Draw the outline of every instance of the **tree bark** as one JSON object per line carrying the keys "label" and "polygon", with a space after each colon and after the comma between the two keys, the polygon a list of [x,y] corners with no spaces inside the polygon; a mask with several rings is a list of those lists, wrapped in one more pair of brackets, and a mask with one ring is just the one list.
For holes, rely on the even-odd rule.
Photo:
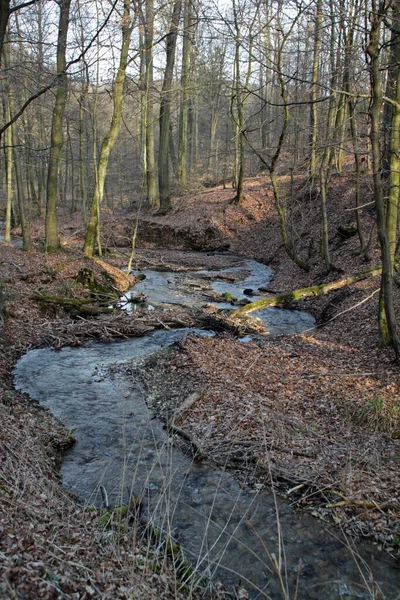
{"label": "tree bark", "polygon": [[316,162],[317,158],[316,153],[316,147],[318,128],[318,124],[317,120],[318,116],[317,111],[319,66],[321,42],[322,16],[322,0],[318,0],[317,3],[315,17],[314,42],[314,55],[312,69],[311,94],[310,119],[310,175],[312,179],[316,174]]}
{"label": "tree bark", "polygon": [[119,66],[113,89],[113,114],[109,130],[103,141],[97,167],[97,174],[94,192],[92,198],[90,218],[85,238],[84,251],[88,256],[93,256],[99,227],[99,212],[103,197],[109,158],[118,136],[122,116],[123,94],[123,89],[125,78],[132,27],[130,21],[130,0],[124,0],[124,10],[122,24],[122,43]]}
{"label": "tree bark", "polygon": [[[11,212],[12,210],[12,166],[14,166],[15,177],[20,221],[23,239],[23,250],[27,251],[31,250],[31,240],[29,219],[27,217],[27,213],[20,161],[18,152],[19,140],[15,122],[6,132],[6,140],[8,144],[7,151],[7,196],[5,241],[10,241]],[[13,97],[9,86],[4,97],[6,117],[10,116],[13,111]],[[9,43],[3,43],[3,52],[4,66],[7,71],[10,67],[10,58]],[[7,42],[7,40],[2,41]]]}
{"label": "tree bark", "polygon": [[153,76],[153,55],[154,33],[154,0],[146,0],[145,33],[145,63],[146,67],[145,80],[145,113],[146,157],[146,185],[147,205],[152,208],[156,207],[158,193],[157,188],[156,168],[155,159],[154,120]]}
{"label": "tree bark", "polygon": [[381,0],[379,7],[374,0],[370,19],[371,25],[369,41],[367,52],[370,58],[371,99],[370,114],[370,136],[372,152],[374,192],[375,204],[377,216],[378,234],[381,250],[382,264],[381,297],[379,316],[379,321],[381,340],[381,346],[391,343],[395,351],[396,359],[400,361],[400,343],[398,333],[397,322],[394,308],[392,291],[393,281],[393,265],[388,235],[384,201],[383,185],[381,171],[380,124],[380,119],[383,97],[382,99],[380,64],[380,37],[381,23],[384,15],[385,1]]}
{"label": "tree bark", "polygon": [[58,78],[55,105],[53,111],[51,131],[51,145],[47,181],[47,196],[45,230],[45,249],[48,253],[60,249],[60,242],[58,234],[58,227],[57,204],[59,170],[61,155],[63,144],[63,122],[68,93],[68,77],[65,71],[66,65],[66,50],[71,0],[61,0],[60,4],[59,27],[57,50],[57,76]]}
{"label": "tree bark", "polygon": [[181,87],[179,126],[178,163],[177,179],[179,184],[185,185],[187,181],[188,136],[189,93],[190,69],[190,64],[192,44],[193,28],[193,7],[192,0],[185,0],[184,7],[184,24],[182,58]]}
{"label": "tree bark", "polygon": [[230,313],[230,317],[235,318],[251,312],[273,306],[285,306],[299,300],[310,297],[324,296],[332,291],[346,287],[363,280],[381,275],[382,271],[382,266],[375,266],[342,279],[305,288],[298,289],[290,292],[276,295],[268,298],[264,298],[248,304]]}
{"label": "tree bark", "polygon": [[173,75],[176,45],[181,9],[181,0],[176,0],[173,9],[170,27],[166,42],[166,64],[162,89],[162,94],[160,108],[160,119],[159,123],[160,131],[159,145],[158,174],[159,186],[160,206],[159,210],[160,214],[166,214],[172,209],[170,193],[169,160],[169,146],[172,93]]}

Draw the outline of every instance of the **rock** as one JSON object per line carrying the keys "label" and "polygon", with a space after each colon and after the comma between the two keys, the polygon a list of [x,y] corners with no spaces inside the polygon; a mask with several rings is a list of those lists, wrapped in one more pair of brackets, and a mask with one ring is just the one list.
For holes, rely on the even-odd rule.
{"label": "rock", "polygon": [[243,293],[248,296],[253,296],[254,294],[254,290],[250,288],[247,288],[243,290]]}

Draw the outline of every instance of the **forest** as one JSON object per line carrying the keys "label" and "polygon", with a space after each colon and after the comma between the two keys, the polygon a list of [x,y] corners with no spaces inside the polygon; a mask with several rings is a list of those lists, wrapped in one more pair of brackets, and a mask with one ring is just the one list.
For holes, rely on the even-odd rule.
{"label": "forest", "polygon": [[[203,598],[213,599],[282,598],[341,598],[345,586],[350,597],[396,599],[400,585],[400,375],[398,202],[400,179],[400,2],[396,0],[29,0],[0,0],[1,142],[0,165],[0,443],[0,596],[7,598]],[[262,523],[277,531],[266,542]]]}

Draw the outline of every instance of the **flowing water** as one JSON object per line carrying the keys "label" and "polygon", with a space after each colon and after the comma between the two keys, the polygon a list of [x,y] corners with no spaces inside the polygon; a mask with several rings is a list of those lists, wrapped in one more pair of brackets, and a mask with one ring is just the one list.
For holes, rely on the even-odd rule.
{"label": "flowing water", "polygon": [[[231,473],[193,462],[180,449],[173,446],[161,422],[148,411],[142,386],[124,374],[124,369],[112,367],[116,364],[134,364],[143,357],[151,355],[190,332],[196,335],[212,335],[212,333],[193,330],[158,331],[145,337],[107,344],[92,343],[80,348],[64,348],[58,352],[47,349],[29,351],[18,363],[15,370],[15,385],[47,407],[70,428],[76,428],[77,442],[65,457],[62,466],[62,476],[65,487],[74,492],[86,503],[101,506],[100,484],[106,488],[112,505],[118,505],[134,496],[142,495],[144,515],[159,529],[179,540],[187,555],[199,570],[230,587],[241,580],[253,598],[284,598],[281,585],[288,585],[292,599],[299,576],[299,599],[371,598],[352,553],[334,531],[330,533],[321,522],[307,515],[299,515],[287,502],[276,500],[268,489],[254,492],[239,485]],[[387,598],[394,599],[400,587],[400,572],[391,559],[367,545],[357,545],[358,565],[364,560],[373,565],[375,581],[383,588]],[[273,555],[279,558],[279,537],[284,541],[283,568],[283,584],[273,573]],[[281,528],[278,535],[277,510]]]}
{"label": "flowing water", "polygon": [[[134,275],[144,275],[145,279],[136,285],[129,296],[136,296],[142,293],[146,295],[150,304],[155,303],[179,304],[189,306],[198,306],[210,301],[210,297],[207,293],[209,288],[215,295],[216,300],[211,298],[212,303],[219,309],[232,310],[232,302],[223,301],[217,297],[227,293],[242,303],[259,299],[265,295],[260,292],[260,288],[267,286],[273,278],[273,272],[269,267],[254,260],[229,255],[221,257],[230,263],[228,267],[216,270],[205,270],[178,272],[174,272],[146,269],[140,272],[133,271]],[[315,325],[315,320],[312,315],[305,311],[284,309],[272,307],[251,313],[253,317],[259,317],[268,328],[269,333],[276,335],[298,333],[311,330]]]}

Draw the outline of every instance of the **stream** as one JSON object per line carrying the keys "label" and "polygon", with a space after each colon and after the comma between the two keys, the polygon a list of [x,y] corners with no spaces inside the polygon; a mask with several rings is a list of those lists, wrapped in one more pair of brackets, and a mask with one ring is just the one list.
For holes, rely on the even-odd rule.
{"label": "stream", "polygon": [[[296,512],[288,502],[275,498],[266,488],[255,491],[238,484],[232,473],[195,462],[173,445],[161,421],[149,412],[141,384],[128,377],[118,365],[132,365],[181,339],[185,334],[212,336],[212,332],[182,329],[155,332],[144,337],[104,344],[93,343],[77,348],[65,347],[60,352],[47,349],[31,350],[19,360],[15,370],[15,386],[46,407],[68,427],[76,429],[77,442],[65,456],[61,469],[63,485],[89,505],[102,506],[101,484],[107,490],[112,507],[138,496],[143,497],[143,517],[157,528],[179,541],[187,556],[207,580],[221,581],[230,589],[241,580],[252,598],[292,598],[299,578],[299,599],[372,598],[365,582],[371,581],[365,564],[373,564],[374,582],[382,588],[385,597],[394,599],[400,588],[400,572],[392,559],[368,544],[357,544],[358,560],[336,531],[330,531],[324,524],[308,515]],[[149,302],[176,302],[176,294],[188,303],[199,302],[199,291],[188,279],[198,281],[210,277],[213,290],[220,285],[217,271],[202,271],[180,274],[151,270],[141,284]],[[279,332],[302,330],[313,325],[313,318],[305,313],[295,316],[283,310],[281,316],[275,315],[275,326]],[[257,263],[246,278],[230,284],[242,289],[263,287],[273,275]],[[282,559],[282,578],[277,577],[273,569],[274,557]],[[248,266],[247,261],[236,265],[238,271]],[[285,596],[282,590],[286,585],[290,595]],[[226,291],[226,280],[219,291]],[[270,316],[260,315],[269,323]],[[232,265],[225,272],[232,273]]]}
{"label": "stream", "polygon": [[[128,299],[143,294],[147,296],[150,304],[161,304],[199,306],[208,302],[214,304],[217,309],[230,311],[234,308],[233,303],[222,298],[222,294],[229,294],[231,298],[237,299],[237,304],[244,304],[266,296],[261,290],[267,286],[273,278],[273,272],[271,268],[254,260],[232,255],[221,255],[215,254],[212,258],[228,263],[227,267],[173,272],[162,269],[146,269],[142,271],[133,271],[132,275],[146,277],[143,281],[139,282],[128,295]],[[253,312],[252,316],[260,319],[267,328],[269,333],[274,335],[299,333],[312,330],[315,325],[315,318],[305,311],[272,307]],[[166,257],[174,259],[175,251],[168,251]],[[191,258],[194,253],[187,252],[186,257]]]}

